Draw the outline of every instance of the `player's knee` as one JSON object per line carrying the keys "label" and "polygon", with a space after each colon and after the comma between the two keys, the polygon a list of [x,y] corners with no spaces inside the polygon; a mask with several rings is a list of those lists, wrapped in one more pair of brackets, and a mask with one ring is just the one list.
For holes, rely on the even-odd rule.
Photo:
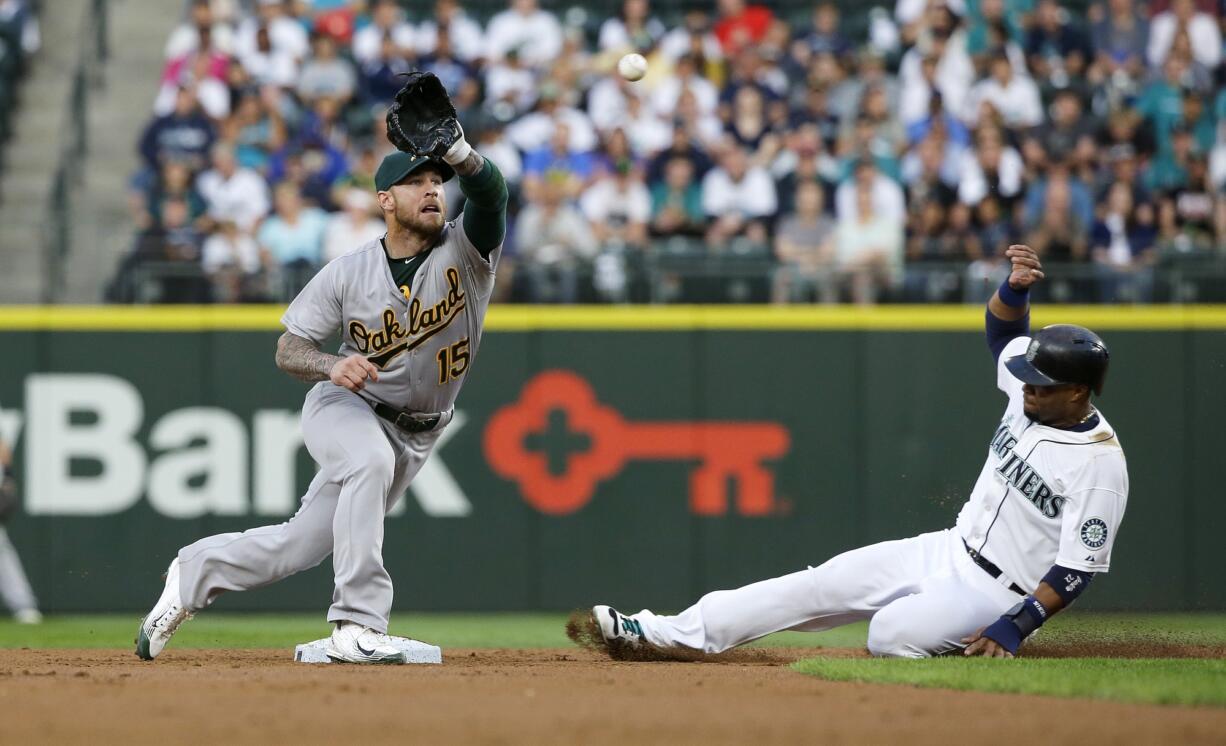
{"label": "player's knee", "polygon": [[391,448],[385,443],[357,448],[350,456],[350,475],[390,484],[394,477],[396,462],[395,456]]}
{"label": "player's knee", "polygon": [[888,607],[872,618],[869,625],[867,645],[870,654],[877,657],[901,657],[916,658],[929,657],[930,653],[920,644],[913,630],[907,627],[900,614],[887,614]]}

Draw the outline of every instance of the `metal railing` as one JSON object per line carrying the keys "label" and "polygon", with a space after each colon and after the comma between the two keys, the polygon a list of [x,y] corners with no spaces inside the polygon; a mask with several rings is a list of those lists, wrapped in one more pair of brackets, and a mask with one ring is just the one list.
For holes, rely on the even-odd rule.
{"label": "metal railing", "polygon": [[[594,262],[547,267],[508,257],[499,283],[511,282],[513,287],[502,287],[495,295],[511,302],[635,303],[640,304],[698,303],[812,303],[827,300],[850,301],[845,278],[833,270],[820,279],[829,281],[837,292],[824,297],[811,286],[800,285],[807,292],[779,293],[780,276],[793,270],[772,259],[764,246],[743,245],[739,250],[716,253],[702,250],[702,242],[665,241],[644,248],[610,247]],[[1226,303],[1226,255],[1174,255],[1165,256],[1154,266],[1128,272],[1090,263],[1046,263],[1047,280],[1033,290],[1037,301],[1067,303],[1159,304]],[[1003,262],[994,266],[964,263],[915,263],[905,266],[894,282],[879,290],[879,303],[984,303],[1008,272]],[[205,303],[224,300],[233,295],[204,273],[198,263],[142,261],[124,265],[107,295],[114,303]],[[251,283],[261,288],[249,301],[288,303],[316,271],[315,267],[280,267]]]}
{"label": "metal railing", "polygon": [[92,89],[101,88],[104,83],[103,66],[109,55],[108,0],[91,0],[86,6],[82,30],[83,41],[73,73],[65,110],[67,120],[59,155],[48,194],[43,225],[43,276],[42,299],[44,303],[54,302],[60,287],[64,263],[74,239],[73,187],[81,183],[82,163],[89,150],[88,112],[89,96]]}

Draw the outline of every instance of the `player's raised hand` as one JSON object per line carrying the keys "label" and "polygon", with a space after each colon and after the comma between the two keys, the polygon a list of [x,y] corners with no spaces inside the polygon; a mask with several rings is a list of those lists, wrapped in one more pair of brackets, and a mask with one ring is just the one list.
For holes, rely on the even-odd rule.
{"label": "player's raised hand", "polygon": [[972,656],[1011,658],[1015,656],[993,639],[981,635],[987,627],[983,627],[972,635],[962,638],[962,642],[968,645],[963,651],[964,656]]}
{"label": "player's raised hand", "polygon": [[378,368],[361,354],[354,354],[336,361],[329,374],[330,382],[354,392],[360,391],[365,387],[367,379],[378,382]]}
{"label": "player's raised hand", "polygon": [[1009,246],[1006,252],[1006,256],[1011,262],[1011,272],[1007,282],[1014,290],[1021,291],[1027,289],[1045,277],[1038,255],[1030,246],[1014,244]]}

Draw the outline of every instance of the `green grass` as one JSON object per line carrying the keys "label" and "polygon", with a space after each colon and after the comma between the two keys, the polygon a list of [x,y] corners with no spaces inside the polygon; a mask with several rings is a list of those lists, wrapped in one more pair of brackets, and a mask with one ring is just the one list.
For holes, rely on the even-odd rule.
{"label": "green grass", "polygon": [[[811,658],[794,664],[796,670],[831,680],[897,684],[964,690],[1036,694],[1065,697],[1085,697],[1140,703],[1226,706],[1226,659],[1021,658],[1014,660],[971,659],[952,657],[928,660]],[[1226,614],[1187,613],[1173,614],[1074,613],[1060,615],[1042,629],[1036,641],[1047,647],[1074,646],[1092,651],[1096,645],[1173,645],[1226,646]]]}
{"label": "green grass", "polygon": [[792,664],[796,670],[830,680],[896,684],[965,690],[1114,700],[1135,703],[1226,706],[1226,660],[1168,659],[1115,659],[1093,658],[1069,659],[1019,659],[1011,660],[950,657],[924,660],[858,658],[854,659],[811,658]]}
{"label": "green grass", "polygon": [[[567,647],[571,644],[564,634],[565,613],[524,614],[520,613],[469,614],[457,613],[395,613],[390,632],[436,643],[446,647],[511,647],[534,648]],[[1076,612],[1059,616],[1042,630],[1042,641],[1080,643],[1137,640],[1226,646],[1226,614],[1108,614]],[[260,614],[205,612],[182,627],[175,640],[175,647],[222,648],[280,647],[325,636],[330,631],[322,614]],[[0,617],[0,647],[56,648],[100,648],[128,646],[134,635],[140,614],[50,616],[41,626],[21,626]],[[754,646],[829,647],[863,648],[867,625],[856,624],[822,633],[780,633],[756,642]]]}
{"label": "green grass", "polygon": [[[389,632],[431,642],[445,647],[478,648],[559,648],[572,646],[564,631],[567,614],[488,613],[484,614],[441,613],[394,614]],[[331,631],[322,614],[274,614],[204,613],[181,627],[174,640],[175,648],[257,648],[282,647],[326,636]],[[51,615],[39,626],[23,626],[0,617],[0,648],[113,648],[131,645],[139,620],[139,614],[117,615]],[[755,646],[799,646],[858,647],[864,645],[865,625],[860,624],[820,634],[783,633],[755,642]]]}

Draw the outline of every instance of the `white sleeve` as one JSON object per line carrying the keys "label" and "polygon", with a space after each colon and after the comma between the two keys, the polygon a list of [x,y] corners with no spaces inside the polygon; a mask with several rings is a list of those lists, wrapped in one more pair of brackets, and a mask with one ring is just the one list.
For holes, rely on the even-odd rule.
{"label": "white sleeve", "polygon": [[1022,395],[1023,382],[1012,375],[1005,365],[1007,358],[1025,353],[1032,338],[1028,336],[1020,336],[1010,341],[1003,349],[997,363],[997,383],[998,389],[1005,393],[1011,400]]}
{"label": "white sleeve", "polygon": [[281,319],[281,323],[290,333],[321,345],[340,329],[342,321],[342,290],[339,286],[335,261],[324,266],[308,283],[290,304]]}
{"label": "white sleeve", "polygon": [[1087,464],[1079,483],[1088,484],[1083,488],[1070,490],[1065,496],[1060,541],[1056,564],[1085,572],[1104,573],[1109,570],[1111,552],[1125,511],[1128,487],[1127,471],[1122,452],[1117,449],[1102,453]]}

